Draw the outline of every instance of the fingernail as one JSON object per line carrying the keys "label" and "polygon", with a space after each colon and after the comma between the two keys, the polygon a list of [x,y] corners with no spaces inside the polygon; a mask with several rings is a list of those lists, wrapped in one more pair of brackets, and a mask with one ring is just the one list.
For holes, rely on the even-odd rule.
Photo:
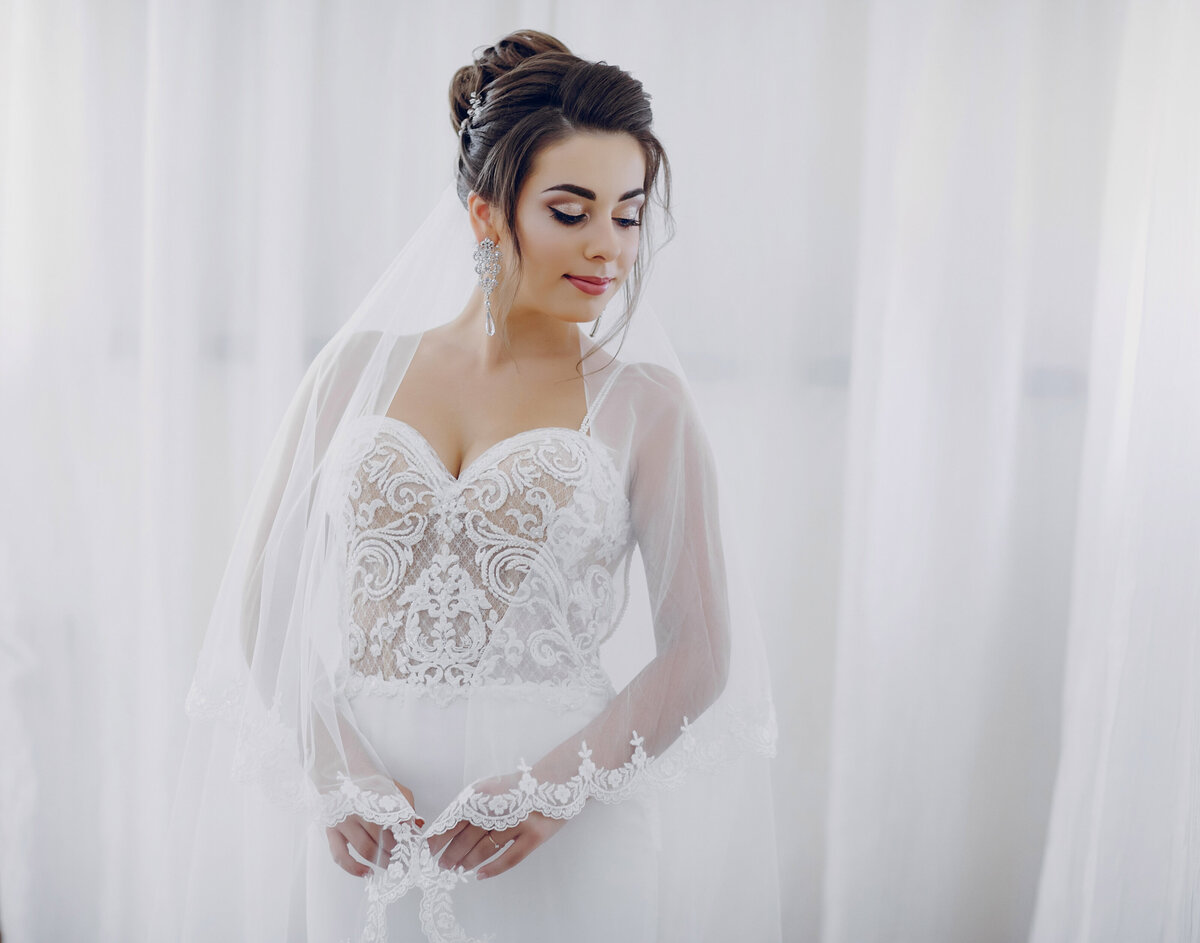
{"label": "fingernail", "polygon": [[477,874],[477,878],[481,880],[491,876],[487,873],[480,870]]}

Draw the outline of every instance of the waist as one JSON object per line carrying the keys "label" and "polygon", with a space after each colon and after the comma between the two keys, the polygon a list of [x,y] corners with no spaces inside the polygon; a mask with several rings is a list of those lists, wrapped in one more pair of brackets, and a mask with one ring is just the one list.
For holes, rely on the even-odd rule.
{"label": "waist", "polygon": [[480,671],[457,675],[448,680],[415,674],[387,677],[380,674],[364,674],[350,667],[338,687],[347,697],[425,702],[444,708],[456,704],[529,704],[539,709],[560,712],[602,709],[615,694],[611,681],[602,668],[597,666],[590,672],[571,672],[554,679],[532,680],[497,673],[490,675]]}

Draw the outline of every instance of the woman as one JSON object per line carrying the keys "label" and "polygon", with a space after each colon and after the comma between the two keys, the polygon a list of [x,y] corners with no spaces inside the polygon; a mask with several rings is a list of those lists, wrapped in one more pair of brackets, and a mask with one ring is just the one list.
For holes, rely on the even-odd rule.
{"label": "woman", "polygon": [[[272,449],[225,574],[189,701],[194,723],[173,832],[193,866],[164,909],[184,918],[180,939],[399,939],[516,941],[778,939],[768,795],[761,759],[773,751],[773,718],[756,628],[724,565],[712,458],[670,348],[637,306],[652,196],[669,194],[669,171],[642,85],[614,66],[580,60],[548,35],[525,30],[506,37],[456,74],[451,86],[452,117],[461,144],[455,186],[350,320],[312,364]],[[463,300],[472,261],[477,282]]]}

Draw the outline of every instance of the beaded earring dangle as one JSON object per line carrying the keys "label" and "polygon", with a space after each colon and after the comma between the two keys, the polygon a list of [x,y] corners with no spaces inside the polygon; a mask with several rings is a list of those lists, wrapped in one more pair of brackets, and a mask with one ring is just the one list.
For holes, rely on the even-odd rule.
{"label": "beaded earring dangle", "polygon": [[475,273],[479,276],[479,283],[484,293],[486,310],[485,327],[488,336],[493,336],[495,332],[495,323],[491,312],[490,301],[491,294],[496,285],[500,267],[501,252],[491,238],[485,238],[474,250]]}

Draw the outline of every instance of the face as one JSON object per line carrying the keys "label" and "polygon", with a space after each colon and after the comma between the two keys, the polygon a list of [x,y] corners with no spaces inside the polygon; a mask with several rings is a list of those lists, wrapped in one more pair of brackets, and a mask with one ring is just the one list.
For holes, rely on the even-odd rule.
{"label": "face", "polygon": [[[514,315],[534,314],[577,323],[594,321],[624,284],[637,257],[640,235],[640,216],[646,198],[643,189],[646,160],[636,139],[623,133],[577,133],[539,152],[519,194],[515,223],[522,251],[520,280],[510,309]],[[513,252],[507,252],[505,278],[513,279]]]}

